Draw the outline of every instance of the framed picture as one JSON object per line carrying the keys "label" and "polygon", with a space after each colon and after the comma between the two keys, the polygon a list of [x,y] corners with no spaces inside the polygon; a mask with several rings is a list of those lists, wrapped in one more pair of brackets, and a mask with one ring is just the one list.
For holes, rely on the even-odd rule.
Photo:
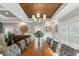
{"label": "framed picture", "polygon": [[51,26],[46,26],[46,31],[51,31]]}

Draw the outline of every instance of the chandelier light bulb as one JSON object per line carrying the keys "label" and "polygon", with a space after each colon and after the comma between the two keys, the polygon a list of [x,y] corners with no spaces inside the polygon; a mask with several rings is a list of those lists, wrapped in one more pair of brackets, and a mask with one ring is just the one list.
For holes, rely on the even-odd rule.
{"label": "chandelier light bulb", "polygon": [[6,14],[9,14],[7,11]]}
{"label": "chandelier light bulb", "polygon": [[35,19],[35,15],[32,15],[32,19]]}
{"label": "chandelier light bulb", "polygon": [[39,18],[40,18],[40,13],[37,13],[36,17]]}
{"label": "chandelier light bulb", "polygon": [[43,19],[46,19],[46,14],[44,14],[43,17]]}
{"label": "chandelier light bulb", "polygon": [[39,11],[36,15],[32,15],[32,18],[34,22],[44,22],[46,18],[46,14],[43,14],[43,18],[40,18],[40,14]]}

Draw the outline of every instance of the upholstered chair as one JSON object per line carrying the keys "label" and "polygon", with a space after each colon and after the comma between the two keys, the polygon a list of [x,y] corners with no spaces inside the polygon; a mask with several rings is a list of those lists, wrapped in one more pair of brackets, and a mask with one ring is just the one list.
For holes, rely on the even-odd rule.
{"label": "upholstered chair", "polygon": [[53,40],[52,38],[48,37],[47,36],[47,41],[49,45],[50,47]]}
{"label": "upholstered chair", "polygon": [[78,52],[79,54],[79,50],[73,48],[65,44],[61,44],[61,50],[60,48],[59,56],[76,56],[77,54]]}
{"label": "upholstered chair", "polygon": [[32,42],[31,37],[28,38],[27,39],[26,37],[25,42],[27,46]]}
{"label": "upholstered chair", "polygon": [[55,40],[53,40],[52,49],[55,51],[53,52],[57,52],[58,45],[61,43]]}
{"label": "upholstered chair", "polygon": [[28,44],[32,43],[31,42],[31,38],[30,37],[26,39],[28,39]]}
{"label": "upholstered chair", "polygon": [[20,56],[21,54],[19,47],[18,48],[17,44],[14,44],[8,47],[3,50],[3,56]]}
{"label": "upholstered chair", "polygon": [[21,50],[21,53],[25,52],[24,51],[27,47],[25,43],[25,40],[22,40],[18,42],[18,44]]}
{"label": "upholstered chair", "polygon": [[26,37],[25,42],[26,46],[28,46],[27,39]]}

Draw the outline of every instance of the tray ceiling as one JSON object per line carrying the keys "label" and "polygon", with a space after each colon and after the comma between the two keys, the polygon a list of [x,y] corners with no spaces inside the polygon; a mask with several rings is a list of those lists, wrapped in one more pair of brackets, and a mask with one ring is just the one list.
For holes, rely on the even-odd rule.
{"label": "tray ceiling", "polygon": [[63,3],[20,3],[20,5],[28,17],[31,18],[33,14],[35,14],[39,12],[41,14],[41,18],[43,14],[46,14],[47,16],[47,18],[49,18],[53,16],[53,15],[62,4]]}

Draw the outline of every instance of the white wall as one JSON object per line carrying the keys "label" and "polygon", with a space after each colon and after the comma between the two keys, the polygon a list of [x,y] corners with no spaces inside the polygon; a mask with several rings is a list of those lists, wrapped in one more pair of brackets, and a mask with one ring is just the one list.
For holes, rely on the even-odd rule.
{"label": "white wall", "polygon": [[36,23],[35,25],[34,23],[34,27],[35,31],[34,29],[35,32],[39,30],[43,32],[45,31],[45,25],[42,23]]}
{"label": "white wall", "polygon": [[12,32],[14,32],[14,27],[17,26],[18,23],[3,23],[3,29],[4,31],[3,32],[5,33],[9,31]]}
{"label": "white wall", "polygon": [[[19,26],[20,22],[14,23],[10,23],[6,22],[8,23],[3,23],[3,32],[6,33],[8,31],[14,32],[16,34],[21,34],[20,29],[19,31]],[[29,34],[33,32],[34,32],[34,30],[33,23],[29,23],[31,22],[27,23],[28,27],[28,31],[24,34]]]}

